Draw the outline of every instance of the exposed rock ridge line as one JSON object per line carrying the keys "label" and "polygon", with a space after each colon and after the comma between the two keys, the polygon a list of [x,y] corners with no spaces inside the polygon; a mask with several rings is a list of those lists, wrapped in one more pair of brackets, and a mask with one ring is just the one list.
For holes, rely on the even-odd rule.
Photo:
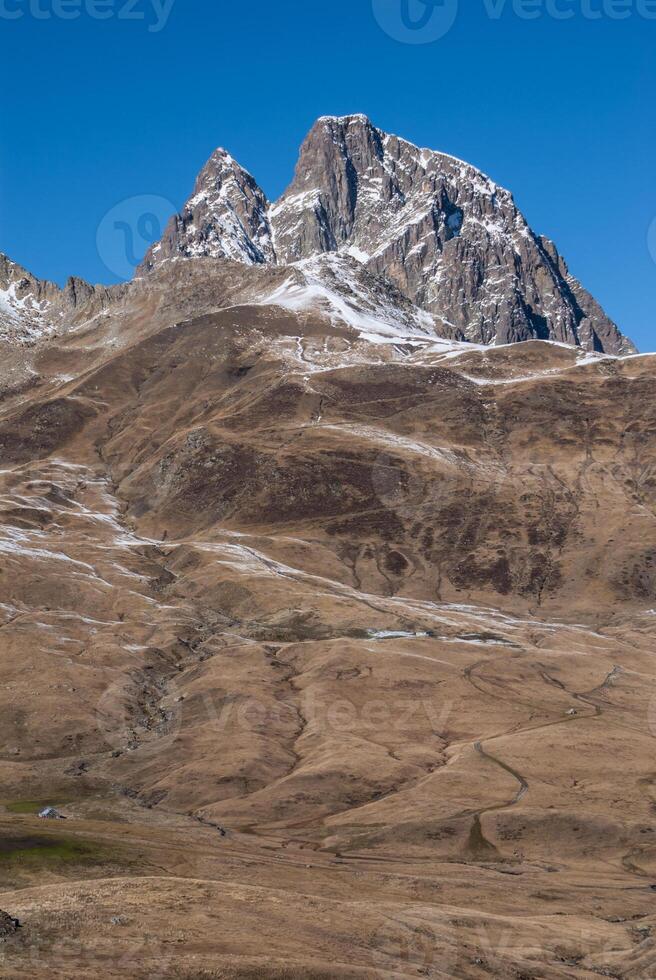
{"label": "exposed rock ridge line", "polygon": [[[144,258],[133,284],[107,288],[71,278],[64,288],[39,280],[0,253],[0,342],[28,346],[75,327],[130,295],[146,278],[165,304],[175,276],[169,269],[171,260],[234,262],[251,269],[242,301],[318,311],[364,329],[385,321],[400,335],[417,332],[489,346],[537,339],[563,343],[594,352],[621,356],[635,353],[635,348],[570,271],[553,242],[534,233],[517,207],[512,194],[471,165],[446,154],[421,148],[376,128],[364,115],[319,118],[303,143],[293,182],[278,201],[272,204],[254,179],[225,149],[216,150],[198,176],[192,196]],[[284,288],[262,293],[257,267],[290,272]],[[213,307],[221,307],[227,297],[216,295]]]}
{"label": "exposed rock ridge line", "polygon": [[255,181],[225,150],[217,150],[199,176],[191,198],[146,257],[141,271],[147,271],[171,257],[231,258],[249,264],[290,264],[331,252],[357,259],[371,273],[390,282],[414,303],[448,325],[450,335],[478,343],[498,344],[535,339],[551,340],[611,354],[632,354],[636,349],[573,276],[553,243],[533,232],[515,204],[513,195],[473,166],[446,154],[421,148],[376,128],[364,115],[319,118],[302,145],[293,183],[276,203],[271,205]]}

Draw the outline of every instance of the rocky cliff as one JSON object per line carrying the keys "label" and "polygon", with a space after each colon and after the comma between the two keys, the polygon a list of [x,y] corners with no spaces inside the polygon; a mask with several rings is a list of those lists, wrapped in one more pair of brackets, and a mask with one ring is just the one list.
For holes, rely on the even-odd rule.
{"label": "rocky cliff", "polygon": [[552,340],[612,354],[628,354],[636,349],[573,276],[553,243],[533,232],[516,206],[513,195],[472,166],[445,154],[421,148],[377,129],[364,115],[318,119],[302,146],[294,180],[278,202],[270,204],[254,179],[223,150],[216,151],[198,178],[192,198],[169,225],[163,240],[152,248],[143,265],[144,272],[171,257],[204,256],[235,259],[250,264],[291,264],[328,253],[356,259],[370,272],[387,281],[421,309],[436,316],[447,335],[484,344],[500,344],[536,339]]}

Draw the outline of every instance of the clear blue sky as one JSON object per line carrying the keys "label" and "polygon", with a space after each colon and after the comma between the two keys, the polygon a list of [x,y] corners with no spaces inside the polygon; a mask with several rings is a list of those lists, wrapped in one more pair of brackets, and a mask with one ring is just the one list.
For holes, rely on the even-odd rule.
{"label": "clear blue sky", "polygon": [[[574,271],[642,350],[656,350],[656,225],[652,232],[653,260],[648,247],[649,228],[656,215],[656,19],[645,19],[643,4],[656,16],[656,0],[529,0],[530,20],[505,0],[461,0],[455,24],[444,37],[427,44],[403,44],[381,29],[372,6],[393,33],[402,33],[401,4],[418,20],[425,9],[421,0],[175,0],[164,29],[154,32],[160,0],[130,0],[133,12],[146,20],[125,19],[127,0],[0,0],[2,123],[0,134],[0,249],[41,277],[62,281],[71,273],[98,282],[116,281],[97,254],[96,235],[103,216],[123,199],[142,194],[163,197],[179,207],[188,195],[197,172],[216,145],[226,146],[273,198],[290,180],[300,141],[318,115],[366,112],[380,127],[473,162],[511,190],[535,230],[553,238]],[[554,19],[543,5],[574,11],[572,19]],[[111,17],[99,21],[84,5],[94,2]],[[83,5],[80,17],[68,21],[50,13],[75,13],[75,3]],[[630,15],[621,21],[610,14],[623,10]]]}

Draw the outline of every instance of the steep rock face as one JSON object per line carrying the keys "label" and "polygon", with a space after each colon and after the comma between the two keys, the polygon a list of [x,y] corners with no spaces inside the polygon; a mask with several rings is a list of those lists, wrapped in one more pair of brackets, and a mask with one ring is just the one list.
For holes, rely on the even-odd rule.
{"label": "steep rock face", "polygon": [[569,293],[569,297],[574,309],[583,315],[578,324],[578,336],[582,346],[592,351],[622,354],[631,354],[636,352],[635,345],[627,338],[622,335],[615,324],[607,316],[601,306],[595,299],[570,272],[564,259],[559,254],[553,242],[541,235],[539,242],[549,256],[564,287],[565,294]]}
{"label": "steep rock face", "polygon": [[142,267],[145,272],[169,258],[204,256],[233,259],[249,264],[277,263],[285,266],[331,252],[354,258],[375,275],[386,280],[420,308],[438,317],[446,335],[490,345],[545,338],[612,354],[630,354],[634,348],[596,302],[571,275],[552,242],[535,235],[516,206],[512,194],[468,164],[445,154],[420,148],[376,128],[364,115],[339,118],[323,117],[315,124],[302,146],[294,180],[280,200],[271,206],[253,178],[223,150],[217,151],[200,174],[191,199],[169,225],[162,241],[152,248]]}
{"label": "steep rock face", "polygon": [[470,165],[444,154],[419,148],[399,138],[379,131],[364,115],[341,118],[321,118],[305,140],[293,184],[271,211],[278,262],[291,262],[324,251],[348,251],[378,275],[385,275],[413,301],[451,323],[468,340],[490,344],[536,339],[549,339],[612,353],[630,353],[633,349],[588,293],[573,278],[553,245],[533,234],[510,193]]}
{"label": "steep rock face", "polygon": [[199,175],[192,196],[181,213],[171,219],[160,242],[154,245],[143,260],[142,271],[147,271],[163,260],[175,257],[191,257],[202,256],[231,259],[251,265],[275,261],[267,213],[268,201],[252,176],[246,171],[223,149],[217,149]]}

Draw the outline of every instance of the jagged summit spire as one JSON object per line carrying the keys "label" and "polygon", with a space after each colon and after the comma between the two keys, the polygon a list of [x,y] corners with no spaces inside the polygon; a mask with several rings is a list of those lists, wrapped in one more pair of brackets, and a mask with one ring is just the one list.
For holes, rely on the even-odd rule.
{"label": "jagged summit spire", "polygon": [[207,256],[230,259],[249,264],[261,264],[275,261],[267,214],[269,202],[252,175],[239,164],[228,151],[220,147],[213,152],[197,178],[192,196],[186,204],[182,212],[171,219],[160,242],[154,245],[145,257],[141,271],[150,269],[163,260],[173,257],[190,257]]}

